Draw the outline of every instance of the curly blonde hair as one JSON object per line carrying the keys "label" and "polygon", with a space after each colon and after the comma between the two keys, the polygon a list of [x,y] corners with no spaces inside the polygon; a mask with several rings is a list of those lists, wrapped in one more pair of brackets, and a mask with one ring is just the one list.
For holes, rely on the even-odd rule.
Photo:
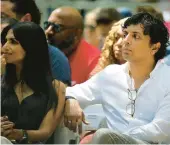
{"label": "curly blonde hair", "polygon": [[105,40],[104,46],[103,46],[102,50],[98,63],[94,69],[91,73],[91,77],[92,76],[103,69],[107,66],[111,64],[119,64],[119,62],[115,57],[113,50],[113,46],[117,41],[117,34],[118,36],[117,32],[123,24],[127,18],[125,18],[118,21],[119,22],[114,23]]}

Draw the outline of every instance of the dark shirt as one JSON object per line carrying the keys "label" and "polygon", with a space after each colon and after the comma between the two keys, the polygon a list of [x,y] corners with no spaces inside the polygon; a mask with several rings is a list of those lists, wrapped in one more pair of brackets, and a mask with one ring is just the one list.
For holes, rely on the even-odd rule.
{"label": "dark shirt", "polygon": [[55,79],[59,80],[68,85],[72,84],[71,83],[71,71],[68,59],[67,58],[59,49],[51,45],[47,45],[49,46],[49,52],[51,64],[52,72],[54,79]]}
{"label": "dark shirt", "polygon": [[46,96],[42,94],[37,94],[33,93],[33,94],[27,97],[23,100],[22,101],[20,105],[16,94],[13,88],[9,91],[4,96],[3,92],[4,92],[2,89],[1,108],[1,116],[8,116],[8,119],[14,123],[15,123],[15,128],[18,129],[33,130],[37,130],[39,127],[47,111],[47,104],[48,100],[47,96]]}

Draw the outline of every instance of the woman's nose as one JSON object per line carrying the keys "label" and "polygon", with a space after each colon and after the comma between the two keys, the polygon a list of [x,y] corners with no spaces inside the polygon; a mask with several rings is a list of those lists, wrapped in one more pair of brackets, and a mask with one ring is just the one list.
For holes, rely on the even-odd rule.
{"label": "woman's nose", "polygon": [[123,42],[123,38],[119,38],[117,42],[117,46],[121,47]]}
{"label": "woman's nose", "polygon": [[1,49],[1,53],[12,53],[12,49],[8,46],[8,42],[6,42],[2,47]]}

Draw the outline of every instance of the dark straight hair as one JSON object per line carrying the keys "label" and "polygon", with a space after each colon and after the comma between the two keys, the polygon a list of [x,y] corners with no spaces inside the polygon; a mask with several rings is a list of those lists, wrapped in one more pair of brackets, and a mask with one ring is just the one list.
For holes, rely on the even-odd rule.
{"label": "dark straight hair", "polygon": [[23,61],[23,66],[21,71],[20,80],[17,80],[16,73],[16,68],[14,64],[7,64],[6,67],[6,72],[3,79],[3,86],[1,87],[7,88],[7,89],[15,86],[15,85],[18,81],[22,81],[26,83],[34,92],[39,94],[43,93],[43,94],[47,95],[49,102],[48,109],[52,108],[50,107],[54,107],[56,108],[58,101],[58,97],[57,99],[56,93],[52,85],[52,79],[53,81],[51,70],[49,56],[48,45],[46,39],[46,37],[42,28],[38,25],[32,22],[19,22],[14,25],[15,26],[9,27],[8,25],[8,30],[12,29],[15,39],[19,41],[20,44],[25,51],[26,53],[25,57]]}

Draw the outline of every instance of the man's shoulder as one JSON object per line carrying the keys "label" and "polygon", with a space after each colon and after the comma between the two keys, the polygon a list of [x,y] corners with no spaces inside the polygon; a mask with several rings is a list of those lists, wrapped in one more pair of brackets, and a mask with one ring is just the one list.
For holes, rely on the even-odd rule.
{"label": "man's shoulder", "polygon": [[169,78],[170,81],[170,66],[165,62],[161,62],[160,66],[161,64],[162,66],[160,69],[160,74],[164,75],[161,77],[167,78],[165,77]]}
{"label": "man's shoulder", "polygon": [[164,61],[169,67],[170,65],[170,50],[169,53],[165,58],[164,56]]}
{"label": "man's shoulder", "polygon": [[70,84],[71,76],[70,67],[67,57],[57,48],[51,45],[48,45],[49,50],[49,54],[51,63],[52,72],[55,79],[60,80],[65,83],[66,83]]}
{"label": "man's shoulder", "polygon": [[48,46],[49,50],[49,54],[53,56],[54,58],[55,56],[60,57],[57,59],[63,59],[67,60],[67,58],[64,54],[63,52],[62,52],[56,47],[49,44]]}
{"label": "man's shoulder", "polygon": [[160,60],[157,64],[155,68],[155,72],[153,73],[159,74],[164,73],[162,74],[169,75],[170,73],[170,66],[168,65],[167,64],[163,58],[162,60]]}
{"label": "man's shoulder", "polygon": [[151,74],[151,77],[155,79],[153,80],[156,80],[160,85],[165,86],[169,88],[170,84],[170,66],[169,66],[162,60],[158,62],[155,68]]}
{"label": "man's shoulder", "polygon": [[112,65],[108,65],[103,71],[104,73],[111,74],[120,74],[125,73],[126,65],[127,64],[118,65],[120,64],[110,64]]}
{"label": "man's shoulder", "polygon": [[151,74],[152,79],[153,77],[154,82],[156,82],[159,87],[163,89],[161,90],[164,90],[164,92],[169,93],[170,91],[170,86],[169,88],[170,84],[170,66],[167,65],[164,61],[160,61],[158,65],[157,63],[158,66],[155,66],[158,68],[155,68],[155,70],[152,76]]}

